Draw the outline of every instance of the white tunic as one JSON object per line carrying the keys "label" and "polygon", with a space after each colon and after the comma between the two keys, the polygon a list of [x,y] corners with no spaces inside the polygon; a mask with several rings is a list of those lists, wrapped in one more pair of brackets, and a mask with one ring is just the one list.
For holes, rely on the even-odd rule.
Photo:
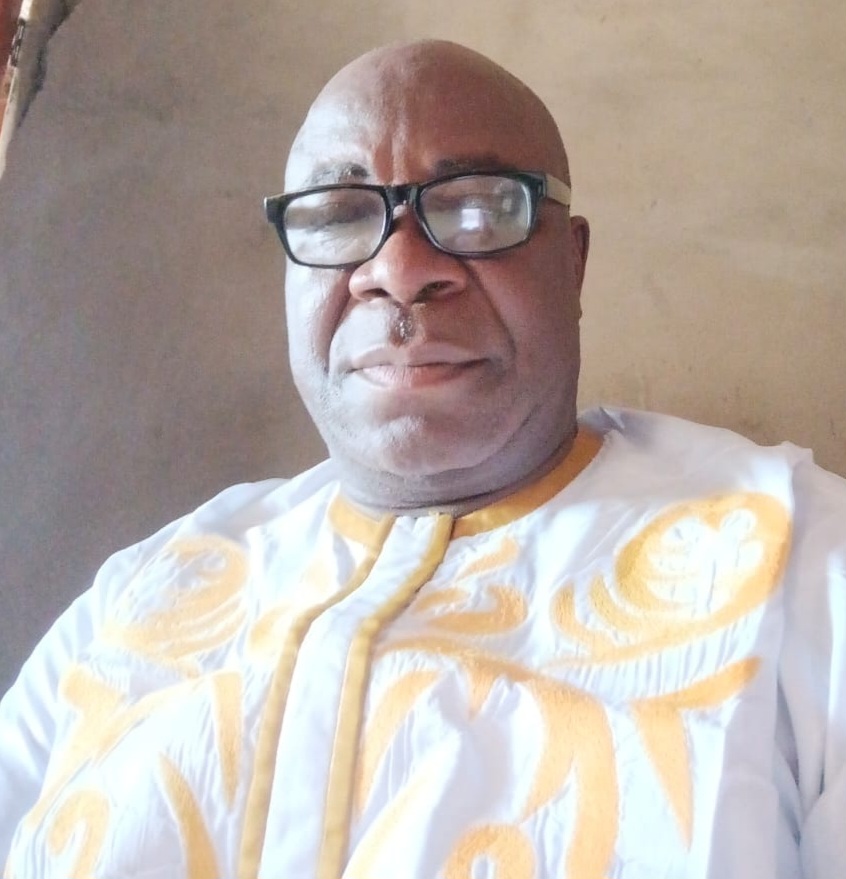
{"label": "white tunic", "polygon": [[644,413],[601,410],[585,415],[572,455],[540,482],[470,516],[369,519],[343,500],[328,462],[293,480],[234,487],[139,545],[115,555],[43,640],[0,705],[0,859],[8,879],[517,879],[772,879],[843,879],[846,869],[846,481],[815,467],[809,454],[788,445],[765,450],[730,432]]}

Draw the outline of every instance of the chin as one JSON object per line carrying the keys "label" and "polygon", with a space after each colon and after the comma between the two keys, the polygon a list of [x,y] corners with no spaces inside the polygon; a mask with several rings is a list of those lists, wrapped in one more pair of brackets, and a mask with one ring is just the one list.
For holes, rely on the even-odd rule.
{"label": "chin", "polygon": [[377,453],[373,448],[363,460],[366,466],[372,469],[406,479],[423,479],[452,474],[458,471],[471,470],[484,462],[488,457],[488,450],[479,444],[457,447],[453,445],[446,447],[430,443],[410,443],[399,447],[392,447],[381,449]]}
{"label": "chin", "polygon": [[355,448],[340,448],[338,443],[328,443],[332,455],[376,473],[390,474],[401,479],[426,479],[463,470],[471,470],[496,454],[504,443],[492,430],[457,431],[455,423],[436,430],[431,424],[422,424],[420,419],[410,417],[393,421],[390,426],[356,432]]}

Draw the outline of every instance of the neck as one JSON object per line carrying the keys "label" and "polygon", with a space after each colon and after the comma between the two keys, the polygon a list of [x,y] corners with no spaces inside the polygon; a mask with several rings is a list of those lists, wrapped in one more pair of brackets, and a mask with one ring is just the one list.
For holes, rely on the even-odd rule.
{"label": "neck", "polygon": [[508,480],[493,488],[476,492],[462,493],[460,497],[450,493],[449,488],[466,482],[454,471],[413,479],[404,479],[392,474],[381,474],[368,484],[366,492],[356,481],[341,480],[345,496],[356,506],[368,514],[378,517],[388,514],[416,517],[436,513],[443,513],[458,518],[490,505],[537,481],[553,470],[572,450],[577,430],[574,424],[572,431],[535,466],[517,478]]}

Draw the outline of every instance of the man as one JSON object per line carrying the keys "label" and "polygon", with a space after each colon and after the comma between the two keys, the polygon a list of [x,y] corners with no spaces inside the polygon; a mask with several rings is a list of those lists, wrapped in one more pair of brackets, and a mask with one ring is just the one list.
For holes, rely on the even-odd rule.
{"label": "man", "polygon": [[424,42],[376,50],[343,69],[318,96],[291,150],[284,194],[266,203],[289,257],[286,296],[292,370],[297,386],[329,449],[330,461],[289,482],[235,487],[136,547],[114,556],[42,643],[0,707],[0,851],[9,877],[277,877],[437,879],[561,877],[839,877],[846,866],[841,820],[846,800],[846,616],[846,485],[792,446],[763,449],[733,434],[660,416],[600,410],[576,419],[580,298],[588,247],[588,223],[571,214],[567,157],[553,121],[535,94],[492,62],[452,43]]}

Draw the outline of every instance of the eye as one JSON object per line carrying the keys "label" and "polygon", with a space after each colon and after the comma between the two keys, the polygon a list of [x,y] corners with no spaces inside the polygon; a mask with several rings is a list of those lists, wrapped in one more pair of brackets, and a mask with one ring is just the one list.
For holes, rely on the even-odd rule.
{"label": "eye", "polygon": [[444,180],[433,185],[425,191],[420,203],[430,231],[439,244],[454,252],[471,254],[489,252],[510,247],[525,240],[530,226],[529,195],[519,181],[504,176],[479,174]]}
{"label": "eye", "polygon": [[385,210],[379,194],[364,190],[330,190],[323,192],[304,195],[289,203],[285,216],[285,223],[289,231],[319,232],[362,224],[370,225],[375,219],[380,222]]}

